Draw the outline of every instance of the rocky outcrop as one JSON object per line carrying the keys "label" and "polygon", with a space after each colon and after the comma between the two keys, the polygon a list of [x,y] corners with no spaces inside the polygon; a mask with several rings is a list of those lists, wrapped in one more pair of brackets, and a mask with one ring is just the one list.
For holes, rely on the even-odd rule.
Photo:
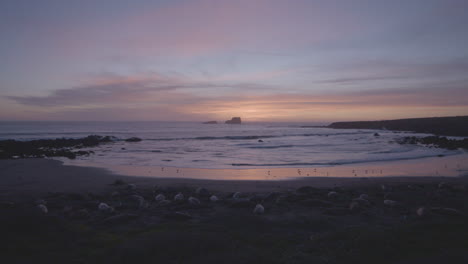
{"label": "rocky outcrop", "polygon": [[373,121],[340,122],[333,123],[328,126],[329,128],[344,129],[383,129],[397,131],[411,131],[419,133],[429,133],[438,135],[453,136],[468,136],[468,116],[459,116],[455,117],[443,117],[423,118],[403,119],[395,120]]}
{"label": "rocky outcrop", "polygon": [[230,120],[225,121],[226,124],[241,124],[241,118],[239,117],[234,117]]}
{"label": "rocky outcrop", "polygon": [[65,157],[73,159],[81,155],[88,155],[94,153],[91,151],[73,151],[73,148],[77,149],[85,147],[93,147],[103,143],[113,142],[116,138],[109,136],[90,135],[84,138],[72,139],[68,138],[50,139],[44,139],[27,141],[5,140],[0,141],[0,159],[23,158],[61,157]]}
{"label": "rocky outcrop", "polygon": [[442,148],[446,149],[453,150],[460,148],[468,149],[468,138],[467,138],[460,140],[453,139],[449,139],[445,137],[431,136],[419,138],[414,136],[412,137],[405,137],[398,140],[397,141],[398,143],[403,144],[420,144],[438,147],[438,148]]}
{"label": "rocky outcrop", "polygon": [[218,124],[218,122],[216,121],[206,121],[208,122],[203,122],[203,124]]}

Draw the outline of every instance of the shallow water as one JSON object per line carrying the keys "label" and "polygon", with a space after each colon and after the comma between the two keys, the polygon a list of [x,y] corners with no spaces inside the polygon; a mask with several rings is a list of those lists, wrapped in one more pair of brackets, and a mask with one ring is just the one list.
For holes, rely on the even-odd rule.
{"label": "shallow water", "polygon": [[403,160],[372,162],[352,164],[321,166],[299,167],[286,167],[227,169],[212,169],[186,168],[155,166],[117,165],[87,162],[82,160],[75,160],[61,159],[67,165],[85,166],[103,168],[107,169],[114,173],[131,176],[139,176],[163,178],[178,178],[197,179],[220,180],[249,180],[262,181],[266,180],[270,181],[285,180],[316,177],[350,177],[364,179],[379,177],[424,177],[428,176],[441,177],[451,177],[468,176],[468,154],[461,154],[444,157],[435,157],[407,160]]}
{"label": "shallow water", "polygon": [[[270,123],[248,123],[240,125],[228,125],[224,124],[210,125],[198,123],[182,122],[173,123],[169,122],[0,122],[0,139],[14,139],[23,140],[66,137],[77,138],[93,134],[116,136],[117,142],[88,149],[96,153],[87,157],[80,157],[73,163],[94,164],[101,166],[168,167],[187,168],[229,169],[278,168],[300,168],[358,164],[372,162],[407,160],[415,160],[429,157],[459,155],[465,152],[458,150],[447,150],[414,145],[401,145],[395,142],[398,138],[415,135],[420,136],[425,135],[399,132],[350,129],[346,130],[311,127],[300,127],[307,124]],[[133,143],[123,141],[130,137],[140,137],[144,141]],[[377,132],[380,136],[373,136]]]}

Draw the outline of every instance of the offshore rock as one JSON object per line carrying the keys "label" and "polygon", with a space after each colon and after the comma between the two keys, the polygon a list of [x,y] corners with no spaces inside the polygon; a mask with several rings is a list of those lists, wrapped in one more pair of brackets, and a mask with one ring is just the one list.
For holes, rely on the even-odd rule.
{"label": "offshore rock", "polygon": [[241,118],[239,117],[234,117],[230,120],[225,121],[226,124],[241,124]]}

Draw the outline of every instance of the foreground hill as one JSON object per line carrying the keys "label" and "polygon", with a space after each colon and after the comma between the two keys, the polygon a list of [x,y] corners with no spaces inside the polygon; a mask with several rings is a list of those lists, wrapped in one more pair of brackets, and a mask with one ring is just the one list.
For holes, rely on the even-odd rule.
{"label": "foreground hill", "polygon": [[430,133],[438,135],[453,136],[468,136],[468,116],[458,116],[456,117],[443,117],[421,118],[404,119],[394,120],[372,121],[337,122],[331,124],[327,127],[339,129],[382,129],[404,131],[411,131],[419,133]]}

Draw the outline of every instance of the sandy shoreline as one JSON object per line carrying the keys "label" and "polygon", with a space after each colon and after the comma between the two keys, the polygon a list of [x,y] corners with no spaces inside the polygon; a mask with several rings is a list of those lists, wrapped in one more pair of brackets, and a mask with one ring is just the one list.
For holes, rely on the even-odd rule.
{"label": "sandy shoreline", "polygon": [[283,180],[295,180],[298,178],[317,178],[321,177],[326,178],[334,177],[345,178],[353,178],[402,177],[422,177],[433,176],[456,177],[468,175],[468,153],[462,153],[462,154],[434,157],[385,161],[372,161],[360,163],[324,166],[296,167],[267,167],[263,168],[234,167],[230,169],[206,168],[183,168],[168,166],[148,166],[126,165],[118,165],[77,159],[73,160],[62,158],[55,158],[58,160],[63,161],[65,165],[71,165],[85,167],[103,168],[113,173],[121,175],[176,179],[222,180],[253,180],[260,181]]}
{"label": "sandy shoreline", "polygon": [[[48,159],[0,160],[0,230],[4,243],[0,250],[2,257],[9,263],[64,263],[146,263],[150,262],[179,263],[247,263],[447,263],[464,263],[468,260],[466,239],[467,233],[468,177],[307,177],[284,180],[216,180],[125,176],[100,168],[64,165],[60,161]],[[174,199],[178,194],[184,194],[182,200]],[[260,214],[255,210],[260,204],[263,208]],[[216,195],[218,200],[213,201],[211,195]],[[164,200],[155,199],[162,194]],[[113,184],[119,179],[122,184]],[[198,187],[205,187],[203,193]]]}
{"label": "sandy shoreline", "polygon": [[[200,179],[177,177],[156,177],[128,176],[114,173],[108,170],[100,168],[66,165],[59,161],[48,159],[21,159],[19,160],[0,160],[0,190],[4,195],[13,194],[33,194],[51,192],[96,192],[108,190],[116,180],[121,180],[127,183],[132,183],[144,188],[151,188],[156,185],[165,187],[169,186],[178,187],[201,187],[220,192],[233,192],[237,191],[248,192],[264,192],[293,190],[303,186],[311,186],[320,188],[346,187],[388,183],[404,183],[453,182],[466,182],[468,177],[444,177],[440,176],[394,177],[325,177],[321,176],[307,177],[291,177],[287,179],[249,180],[222,180]],[[223,172],[230,173],[225,169]]]}

